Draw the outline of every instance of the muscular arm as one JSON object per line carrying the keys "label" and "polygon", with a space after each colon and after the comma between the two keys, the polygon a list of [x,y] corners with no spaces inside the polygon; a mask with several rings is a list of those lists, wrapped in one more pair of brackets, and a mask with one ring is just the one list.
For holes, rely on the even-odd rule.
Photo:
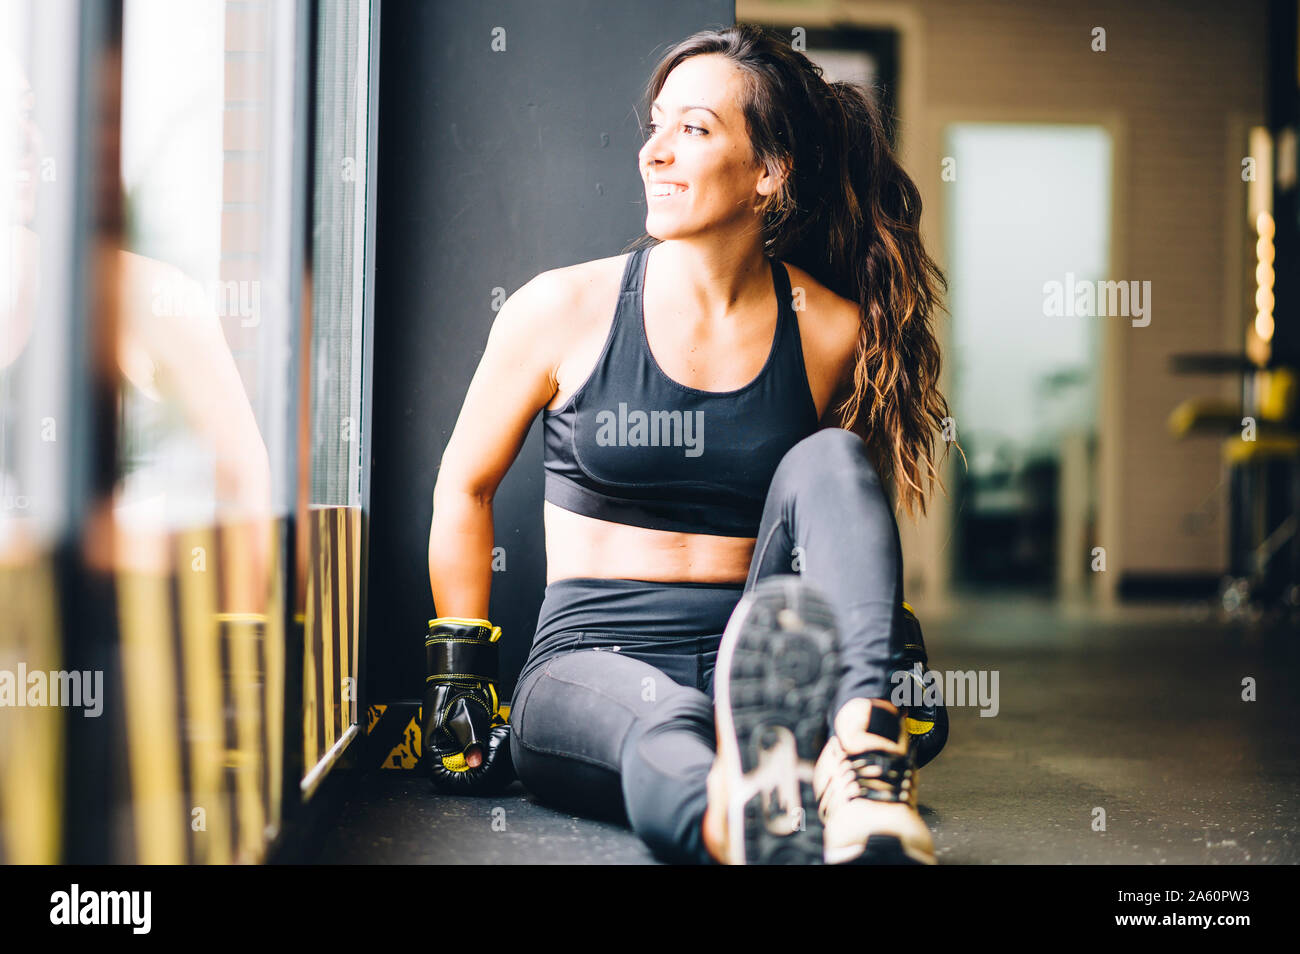
{"label": "muscular arm", "polygon": [[508,298],[494,321],[482,359],[471,381],[458,418],[442,458],[434,490],[428,554],[430,584],[437,615],[487,619],[491,581],[491,556],[494,529],[492,503],[497,488],[516,457],[533,419],[556,393],[556,370],[565,338],[564,316],[572,313],[571,295],[561,272],[543,272]]}

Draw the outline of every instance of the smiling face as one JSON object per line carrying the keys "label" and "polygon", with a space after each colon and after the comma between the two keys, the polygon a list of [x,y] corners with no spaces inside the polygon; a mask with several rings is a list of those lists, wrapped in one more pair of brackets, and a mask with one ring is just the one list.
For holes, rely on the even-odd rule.
{"label": "smiling face", "polygon": [[758,231],[761,200],[774,191],[777,182],[755,163],[741,104],[744,91],[744,75],[724,56],[711,54],[689,57],[671,71],[654,101],[646,131],[649,137],[638,158],[647,198],[646,233],[662,240],[683,238],[711,231]]}

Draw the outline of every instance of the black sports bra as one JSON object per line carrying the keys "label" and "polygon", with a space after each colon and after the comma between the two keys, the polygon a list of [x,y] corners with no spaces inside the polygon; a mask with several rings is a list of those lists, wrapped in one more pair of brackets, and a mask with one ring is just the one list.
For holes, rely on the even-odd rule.
{"label": "black sports bra", "polygon": [[627,257],[618,304],[605,346],[588,380],[558,409],[544,411],[545,500],[563,509],[603,520],[645,528],[739,537],[755,537],[769,484],[780,459],[797,442],[820,428],[816,407],[809,388],[788,274],[783,264],[770,259],[778,306],[776,329],[766,365],[750,383],[733,391],[704,391],[684,386],[666,375],[652,356],[644,326],[643,291],[648,249],[638,249]]}

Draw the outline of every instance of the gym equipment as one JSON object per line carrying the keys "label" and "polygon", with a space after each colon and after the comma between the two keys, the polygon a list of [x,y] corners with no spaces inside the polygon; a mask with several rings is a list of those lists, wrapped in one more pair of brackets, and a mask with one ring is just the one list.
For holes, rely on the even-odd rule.
{"label": "gym equipment", "polygon": [[[911,751],[915,767],[923,767],[935,758],[946,744],[949,731],[949,717],[942,699],[942,681],[931,680],[934,686],[927,686],[928,658],[920,625],[910,605],[903,601],[899,622],[903,630],[900,650],[895,658],[894,672],[906,672],[914,682],[909,695],[911,704],[904,707],[904,721],[911,739]],[[937,696],[938,701],[926,705],[928,688],[930,698]],[[891,681],[891,688],[899,683],[895,679]]]}

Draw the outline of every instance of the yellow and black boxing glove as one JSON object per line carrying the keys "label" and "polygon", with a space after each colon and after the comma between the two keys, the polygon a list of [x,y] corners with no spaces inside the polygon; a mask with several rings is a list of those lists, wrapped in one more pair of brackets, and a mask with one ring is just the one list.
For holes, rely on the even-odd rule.
{"label": "yellow and black boxing glove", "polygon": [[932,675],[927,667],[928,660],[920,625],[910,605],[903,602],[899,616],[900,633],[896,643],[893,686],[904,688],[904,723],[909,734],[909,751],[916,767],[920,768],[934,759],[945,746],[949,732],[949,716],[942,697],[942,685],[937,673]]}
{"label": "yellow and black boxing glove", "polygon": [[421,710],[422,762],[436,788],[448,794],[494,794],[515,780],[509,750],[509,725],[501,713],[495,681],[499,670],[498,642],[502,631],[487,620],[445,617],[429,620],[425,643],[427,675]]}

